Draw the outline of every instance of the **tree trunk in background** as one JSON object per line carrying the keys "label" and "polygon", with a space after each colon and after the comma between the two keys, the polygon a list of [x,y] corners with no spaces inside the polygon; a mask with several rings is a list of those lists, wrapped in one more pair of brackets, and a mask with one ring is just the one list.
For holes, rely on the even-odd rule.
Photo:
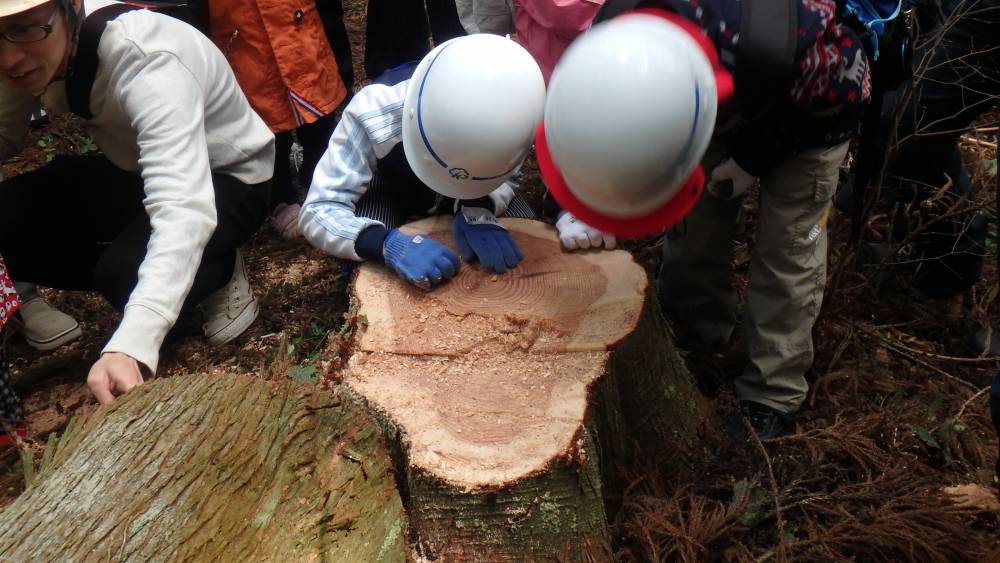
{"label": "tree trunk in background", "polygon": [[[563,252],[553,228],[537,221],[509,219],[503,221],[525,255],[523,263],[506,274],[494,275],[476,264],[464,264],[456,278],[429,293],[414,288],[378,264],[360,267],[353,290],[359,318],[364,320],[344,383],[372,410],[390,441],[418,555],[444,561],[607,560],[612,556],[607,524],[622,487],[614,478],[614,465],[627,457],[634,441],[655,455],[669,453],[668,462],[677,470],[693,448],[705,406],[673,344],[648,285],[647,275],[625,251]],[[453,248],[450,218],[438,216],[403,227],[409,234],[423,233]]]}
{"label": "tree trunk in background", "polygon": [[49,442],[41,471],[32,486],[0,514],[0,561],[164,561],[168,560],[295,561],[404,561],[406,557],[406,520],[382,437],[367,415],[338,392],[323,391],[290,381],[275,383],[245,377],[192,375],[151,381],[115,401],[113,405],[87,417],[74,419],[61,438]]}

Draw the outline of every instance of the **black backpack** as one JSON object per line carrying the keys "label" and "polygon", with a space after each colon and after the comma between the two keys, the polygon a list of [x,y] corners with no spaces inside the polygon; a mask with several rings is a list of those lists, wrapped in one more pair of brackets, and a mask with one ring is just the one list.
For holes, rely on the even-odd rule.
{"label": "black backpack", "polygon": [[85,119],[93,118],[90,106],[90,97],[99,62],[97,51],[99,43],[108,22],[127,12],[143,9],[147,9],[177,18],[208,34],[208,0],[144,0],[140,3],[123,2],[106,6],[86,15],[80,26],[75,56],[71,62],[66,88],[69,107],[73,113]]}

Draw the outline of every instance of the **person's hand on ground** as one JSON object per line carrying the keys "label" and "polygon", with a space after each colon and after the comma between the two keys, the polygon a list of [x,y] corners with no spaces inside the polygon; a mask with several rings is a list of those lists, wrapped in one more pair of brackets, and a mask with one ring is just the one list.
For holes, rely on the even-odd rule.
{"label": "person's hand on ground", "polygon": [[87,385],[101,404],[110,404],[116,396],[124,393],[144,382],[139,362],[126,354],[118,352],[103,353],[99,360],[92,366],[87,378]]}

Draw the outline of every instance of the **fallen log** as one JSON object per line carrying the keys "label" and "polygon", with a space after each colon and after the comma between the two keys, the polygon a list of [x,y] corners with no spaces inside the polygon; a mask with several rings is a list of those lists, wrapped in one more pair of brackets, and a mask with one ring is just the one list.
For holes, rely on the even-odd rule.
{"label": "fallen log", "polygon": [[[524,261],[510,272],[497,276],[474,264],[464,264],[456,278],[429,293],[416,289],[375,264],[361,266],[352,288],[361,327],[344,383],[371,409],[390,442],[418,556],[447,561],[606,560],[612,555],[607,523],[621,484],[615,482],[614,465],[622,460],[633,441],[658,454],[669,454],[677,469],[694,449],[704,406],[661,318],[644,270],[624,251],[563,252],[552,227],[536,221],[508,219],[502,221],[523,251]],[[404,231],[426,235],[452,247],[450,218],[440,217],[409,224]]]}
{"label": "fallen log", "polygon": [[0,514],[0,561],[143,561],[214,560],[241,561],[405,561],[407,551],[406,520],[381,434],[357,405],[335,392],[322,391],[293,381],[269,382],[249,377],[192,375],[151,381],[90,416],[73,419],[63,436],[50,440],[41,469],[33,485]]}

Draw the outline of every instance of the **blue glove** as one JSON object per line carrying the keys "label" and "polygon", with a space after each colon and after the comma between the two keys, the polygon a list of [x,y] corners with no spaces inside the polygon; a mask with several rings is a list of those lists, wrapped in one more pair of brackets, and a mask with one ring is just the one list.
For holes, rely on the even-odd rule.
{"label": "blue glove", "polygon": [[477,257],[481,264],[494,272],[501,273],[515,266],[523,259],[523,255],[507,231],[500,225],[492,212],[482,207],[462,207],[456,215],[453,224],[453,235],[461,255],[468,263]]}
{"label": "blue glove", "polygon": [[425,235],[407,235],[396,229],[391,229],[386,236],[383,247],[383,255],[387,264],[402,277],[422,289],[426,290],[446,279],[453,277],[457,272],[460,266],[459,258],[449,249]]}

